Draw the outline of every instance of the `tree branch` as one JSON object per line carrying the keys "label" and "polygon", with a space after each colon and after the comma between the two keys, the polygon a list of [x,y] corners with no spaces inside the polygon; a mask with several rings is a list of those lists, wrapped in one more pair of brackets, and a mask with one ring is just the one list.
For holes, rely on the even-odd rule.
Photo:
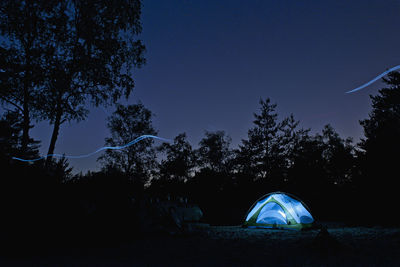
{"label": "tree branch", "polygon": [[17,97],[15,94],[11,93],[12,92],[8,90],[6,93],[2,92],[0,92],[3,96],[4,97],[6,98],[6,96],[4,95],[8,94],[6,95],[11,95],[15,100],[19,102],[23,102],[21,98]]}
{"label": "tree branch", "polygon": [[4,97],[5,96],[0,95],[0,98],[4,101],[10,104],[15,107],[20,111],[23,112],[23,109],[15,103],[11,101]]}

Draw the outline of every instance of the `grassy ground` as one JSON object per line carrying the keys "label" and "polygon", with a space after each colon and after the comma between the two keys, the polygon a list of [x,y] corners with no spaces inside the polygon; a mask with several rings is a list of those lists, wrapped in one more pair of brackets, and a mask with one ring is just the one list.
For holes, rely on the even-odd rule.
{"label": "grassy ground", "polygon": [[144,235],[123,243],[108,242],[104,244],[93,244],[88,247],[77,244],[73,247],[60,248],[56,247],[26,255],[2,255],[0,259],[0,266],[400,266],[400,229],[396,228],[366,227],[341,227],[337,225],[328,225],[327,233],[319,230],[299,231],[287,230],[251,229],[242,228],[238,226],[213,226],[188,234],[182,234],[170,235],[165,233]]}

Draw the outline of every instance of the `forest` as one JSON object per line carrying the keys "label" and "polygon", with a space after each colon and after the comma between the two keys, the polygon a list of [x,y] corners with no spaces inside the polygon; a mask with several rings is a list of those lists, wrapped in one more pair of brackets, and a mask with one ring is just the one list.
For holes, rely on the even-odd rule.
{"label": "forest", "polygon": [[[320,132],[312,134],[293,114],[282,119],[277,112],[277,104],[271,98],[260,98],[258,107],[254,107],[253,124],[246,136],[237,147],[232,147],[229,133],[222,131],[205,131],[199,144],[191,144],[184,131],[169,142],[156,142],[152,139],[146,139],[120,150],[107,150],[97,155],[101,170],[75,174],[67,159],[53,156],[61,132],[68,123],[85,123],[90,107],[114,107],[115,111],[107,118],[108,137],[104,141],[104,146],[122,146],[143,135],[158,135],[152,120],[155,114],[141,103],[122,105],[118,101],[128,97],[136,90],[132,72],[145,64],[145,46],[137,37],[141,31],[141,1],[120,1],[118,5],[107,5],[105,1],[53,1],[0,1],[0,31],[2,44],[0,48],[0,164],[2,171],[0,182],[1,230],[2,244],[30,244],[38,239],[61,243],[73,242],[77,240],[97,240],[100,231],[103,238],[126,239],[140,235],[140,206],[150,201],[173,199],[198,205],[204,213],[202,221],[212,225],[241,225],[250,206],[262,195],[276,191],[290,192],[308,204],[315,219],[321,221],[338,221],[353,225],[376,225],[399,226],[399,220],[394,216],[398,201],[397,194],[400,142],[400,72],[392,72],[383,79],[384,87],[371,97],[370,115],[357,122],[363,127],[364,137],[358,141],[340,136],[329,123]],[[40,155],[41,140],[33,140],[29,131],[39,122],[47,122],[53,127],[47,157],[37,161],[23,162],[14,158],[36,159],[47,155]]]}

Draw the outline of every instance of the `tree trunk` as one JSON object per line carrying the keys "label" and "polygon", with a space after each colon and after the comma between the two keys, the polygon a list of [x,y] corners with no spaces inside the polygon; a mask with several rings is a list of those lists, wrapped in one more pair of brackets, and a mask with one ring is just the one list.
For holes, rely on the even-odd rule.
{"label": "tree trunk", "polygon": [[23,123],[22,127],[23,131],[21,143],[21,156],[25,155],[28,149],[29,137],[30,121],[30,117],[28,103],[29,95],[27,92],[24,97],[23,110]]}
{"label": "tree trunk", "polygon": [[61,123],[61,117],[62,113],[61,109],[58,109],[57,112],[52,133],[51,140],[48,151],[47,155],[48,155],[46,162],[47,164],[52,158],[51,154],[55,153],[54,152],[55,146],[59,131]]}
{"label": "tree trunk", "polygon": [[26,66],[23,89],[24,90],[23,95],[23,123],[22,127],[23,131],[21,143],[21,156],[24,156],[26,154],[28,147],[29,140],[30,118],[29,106],[30,98],[29,90],[30,84],[30,78],[31,80],[30,74],[31,68],[30,53],[27,53]]}

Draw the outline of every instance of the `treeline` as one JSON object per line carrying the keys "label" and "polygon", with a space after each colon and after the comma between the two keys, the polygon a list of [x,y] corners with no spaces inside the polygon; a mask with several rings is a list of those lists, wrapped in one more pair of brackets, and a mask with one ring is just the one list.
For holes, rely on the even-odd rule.
{"label": "treeline", "polygon": [[[360,121],[366,136],[356,145],[350,138],[344,139],[330,125],[326,125],[321,133],[311,134],[309,129],[303,129],[293,115],[278,121],[275,104],[268,99],[260,99],[259,108],[255,113],[253,126],[237,148],[230,147],[231,139],[224,131],[206,132],[196,148],[189,143],[185,133],[180,134],[171,142],[156,146],[153,138],[145,139],[121,150],[108,150],[97,159],[103,168],[99,171],[73,175],[66,159],[24,163],[11,159],[21,148],[22,126],[12,112],[5,113],[1,121],[0,144],[2,169],[8,172],[1,180],[2,203],[12,223],[16,217],[20,228],[24,228],[26,223],[39,222],[44,231],[67,224],[69,229],[78,229],[85,224],[88,232],[109,226],[108,230],[134,229],[138,220],[140,204],[146,199],[186,198],[190,202],[198,204],[204,212],[204,221],[213,224],[241,224],[247,210],[256,199],[271,191],[286,191],[299,196],[309,207],[317,220],[338,220],[361,225],[378,224],[398,225],[397,220],[386,217],[397,207],[396,194],[398,158],[394,156],[400,146],[399,136],[400,130],[400,73],[391,73],[385,81],[388,87],[380,90],[378,96],[372,96],[372,109],[368,119]],[[116,111],[107,119],[110,136],[105,139],[106,146],[124,145],[144,134],[158,134],[152,124],[152,112],[139,103],[134,105],[117,105]],[[29,152],[37,157],[37,148]],[[45,224],[37,218],[46,218]]]}
{"label": "treeline", "polygon": [[[304,129],[293,115],[279,121],[275,103],[267,99],[261,99],[258,108],[254,114],[253,126],[237,148],[231,147],[231,138],[223,131],[207,132],[195,148],[188,141],[185,133],[180,134],[170,143],[164,143],[160,146],[154,146],[152,138],[145,140],[121,151],[110,150],[98,159],[103,165],[102,173],[112,170],[117,171],[132,181],[135,197],[143,194],[165,198],[169,196],[178,196],[185,197],[200,205],[204,212],[206,221],[215,224],[240,224],[247,210],[256,199],[267,193],[274,191],[286,191],[298,196],[309,205],[315,218],[322,220],[339,220],[359,224],[397,224],[397,220],[383,220],[382,218],[396,207],[396,174],[398,158],[394,156],[400,144],[399,138],[400,122],[399,73],[391,73],[384,81],[388,87],[380,90],[378,96],[372,96],[372,109],[368,119],[360,121],[366,136],[356,144],[351,138],[342,138],[328,123],[320,133],[311,134],[309,129]],[[116,112],[110,117],[108,125],[112,136],[106,139],[106,144],[112,146],[124,144],[143,134],[157,134],[151,123],[151,112],[140,104],[129,106],[118,106]],[[85,179],[85,175],[81,175],[79,179]]]}

